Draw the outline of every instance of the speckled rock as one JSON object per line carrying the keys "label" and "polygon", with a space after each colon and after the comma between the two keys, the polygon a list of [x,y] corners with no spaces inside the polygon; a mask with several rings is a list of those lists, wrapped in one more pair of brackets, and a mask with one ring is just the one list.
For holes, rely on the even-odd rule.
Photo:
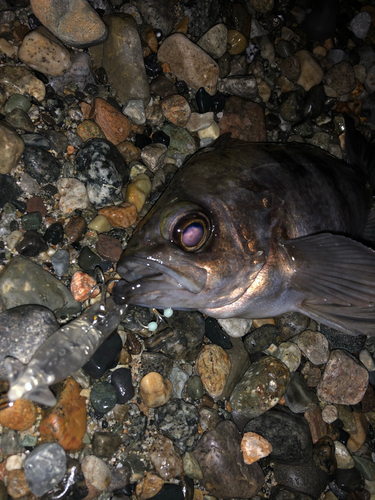
{"label": "speckled rock", "polygon": [[300,348],[309,361],[315,365],[322,365],[328,361],[329,353],[329,345],[328,341],[325,336],[318,332],[310,330],[306,330],[299,335],[297,343]]}
{"label": "speckled rock", "polygon": [[5,65],[0,67],[0,80],[2,83],[2,88],[6,98],[15,93],[22,94],[27,93],[34,97],[39,101],[43,100],[45,96],[45,86],[42,81],[37,78],[24,67],[22,66],[15,66]]}
{"label": "speckled rock", "polygon": [[61,166],[58,160],[51,153],[36,146],[26,146],[23,154],[23,158],[25,166],[25,171],[40,184],[52,183],[56,182],[60,175]]}
{"label": "speckled rock", "polygon": [[183,462],[181,456],[175,450],[172,441],[162,435],[158,435],[150,451],[150,459],[156,471],[160,476],[160,477],[166,481],[182,475],[183,471]]}
{"label": "speckled rock", "polygon": [[353,69],[351,65],[348,61],[341,61],[333,66],[327,73],[324,80],[326,84],[336,91],[340,95],[344,95],[349,93],[353,91],[356,87],[355,74]]}
{"label": "speckled rock", "polygon": [[61,196],[59,201],[59,205],[60,209],[63,213],[67,214],[71,213],[77,209],[86,209],[89,204],[89,200],[86,189],[85,184],[77,179],[71,178],[59,178],[56,184],[58,190]]}
{"label": "speckled rock", "polygon": [[37,417],[37,411],[36,407],[32,401],[24,399],[19,399],[14,402],[12,406],[4,409],[0,412],[0,424],[11,429],[19,431],[24,431],[30,429],[33,425]]}
{"label": "speckled rock", "polygon": [[62,75],[53,77],[49,76],[49,83],[54,90],[57,91],[63,92],[65,86],[68,86],[72,82],[82,91],[89,84],[95,84],[96,80],[92,68],[90,56],[85,52],[77,52],[73,57],[70,69],[63,74]]}
{"label": "speckled rock", "polygon": [[228,29],[224,23],[219,23],[214,26],[201,36],[197,43],[202,49],[206,51],[209,55],[215,59],[219,59],[227,50],[227,43]]}
{"label": "speckled rock", "polygon": [[325,489],[328,484],[329,476],[318,467],[312,459],[311,461],[300,465],[293,465],[277,463],[276,462],[274,471],[277,484],[284,485],[294,489],[302,493],[310,495],[315,499],[319,498],[321,494]]}
{"label": "speckled rock", "polygon": [[167,36],[171,33],[174,25],[174,19],[173,12],[171,7],[166,0],[136,0],[136,4],[143,19],[145,23],[149,24],[155,29],[161,30],[164,35]]}
{"label": "speckled rock", "polygon": [[167,38],[160,47],[158,53],[158,59],[163,62],[167,62],[170,66],[172,74],[176,76],[178,79],[183,80],[190,86],[197,90],[202,87],[211,95],[215,95],[219,72],[219,68],[217,64],[207,53],[181,33],[175,33]]}
{"label": "speckled rock", "polygon": [[192,155],[197,149],[197,145],[195,139],[191,136],[187,130],[178,127],[172,124],[166,124],[162,130],[166,135],[170,137],[170,144],[168,148],[167,156],[176,160],[176,165],[180,167],[186,158],[186,157]]}
{"label": "speckled rock", "polygon": [[261,470],[258,464],[246,465],[243,459],[240,448],[241,440],[241,436],[237,428],[233,422],[229,421],[224,421],[219,423],[215,429],[204,434],[193,452],[194,456],[197,460],[203,475],[202,483],[209,492],[219,498],[230,498],[234,497],[249,498],[256,494],[262,486],[264,478]]}
{"label": "speckled rock", "polygon": [[196,360],[196,372],[201,378],[203,385],[210,396],[214,398],[220,397],[223,392],[225,386],[231,369],[231,363],[229,357],[223,348],[217,345],[210,344],[205,346],[199,354]]}
{"label": "speckled rock", "polygon": [[14,129],[10,125],[3,121],[0,121],[0,150],[2,159],[0,167],[0,174],[6,174],[16,167],[19,159],[24,151],[25,145],[21,138]]}
{"label": "speckled rock", "polygon": [[76,47],[87,47],[94,44],[101,43],[107,36],[107,31],[106,27],[98,15],[88,2],[81,0],[74,0],[67,3],[63,1],[53,0],[31,0],[31,6],[34,13],[44,26],[50,30],[56,37],[64,43]]}
{"label": "speckled rock", "polygon": [[268,441],[258,434],[251,432],[246,432],[243,436],[241,443],[241,449],[243,453],[243,459],[245,463],[249,465],[257,461],[261,458],[268,456],[272,451],[272,445]]}

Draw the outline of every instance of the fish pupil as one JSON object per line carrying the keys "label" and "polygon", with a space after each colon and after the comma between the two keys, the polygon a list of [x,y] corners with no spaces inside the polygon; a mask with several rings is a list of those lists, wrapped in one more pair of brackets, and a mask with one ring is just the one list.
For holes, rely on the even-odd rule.
{"label": "fish pupil", "polygon": [[182,243],[187,247],[194,247],[198,245],[201,241],[204,235],[204,229],[203,225],[199,222],[193,222],[184,229],[182,233]]}

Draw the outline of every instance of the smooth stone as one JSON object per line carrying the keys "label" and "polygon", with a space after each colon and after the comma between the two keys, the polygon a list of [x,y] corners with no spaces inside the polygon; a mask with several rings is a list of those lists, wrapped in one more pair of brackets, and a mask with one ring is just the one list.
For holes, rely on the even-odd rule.
{"label": "smooth stone", "polygon": [[280,334],[280,338],[284,341],[289,339],[294,336],[299,334],[303,331],[307,329],[310,322],[310,318],[300,313],[296,312],[289,312],[276,317],[275,320],[275,324],[278,329]]}
{"label": "smooth stone", "polygon": [[150,25],[155,29],[161,30],[164,36],[168,36],[172,31],[175,23],[173,12],[171,7],[166,0],[136,0],[136,4],[139,11],[142,17],[144,22]]}
{"label": "smooth stone", "polygon": [[134,389],[132,384],[132,380],[131,371],[126,368],[118,368],[112,372],[111,379],[111,384],[115,387],[117,394],[117,403],[122,404],[126,403],[134,397]]}
{"label": "smooth stone", "polygon": [[22,109],[23,111],[28,112],[29,111],[31,107],[31,103],[29,99],[25,96],[20,94],[12,94],[7,100],[4,105],[3,108],[3,112],[6,114],[10,113],[13,109],[17,108],[18,109]]}
{"label": "smooth stone", "polygon": [[[271,488],[270,500],[315,500],[313,496],[298,491],[292,488],[282,485],[278,485]],[[337,500],[337,497],[332,498],[327,496],[331,493],[327,491],[327,495],[325,497],[326,500]]]}
{"label": "smooth stone", "polygon": [[101,215],[104,215],[108,220],[112,227],[128,228],[137,221],[137,211],[136,206],[126,202],[124,202],[119,205],[111,206],[102,208],[97,212]]}
{"label": "smooth stone", "polygon": [[157,408],[167,403],[171,396],[173,391],[172,383],[157,372],[151,372],[144,376],[141,380],[139,386],[140,394],[142,398],[145,405],[150,408]]}
{"label": "smooth stone", "polygon": [[201,398],[204,394],[204,387],[200,377],[196,375],[193,376],[188,379],[187,390],[189,397],[193,399],[193,400],[197,400]]}
{"label": "smooth stone", "polygon": [[96,286],[96,280],[88,274],[81,271],[76,271],[73,275],[71,280],[70,287],[72,293],[75,299],[81,303],[90,298],[91,291],[93,290],[93,297],[94,297],[98,294],[99,290],[93,288]]}
{"label": "smooth stone", "polygon": [[204,347],[199,354],[196,360],[196,372],[201,378],[203,384],[208,394],[213,398],[219,398],[223,392],[231,369],[231,363],[229,357],[223,348],[214,344],[213,345],[209,344]]}
{"label": "smooth stone", "polygon": [[218,345],[225,349],[229,349],[232,347],[232,343],[226,332],[221,328],[218,322],[215,318],[207,317],[205,320],[205,334],[208,339],[213,343]]}
{"label": "smooth stone", "polygon": [[44,26],[40,26],[28,33],[24,38],[18,52],[18,56],[20,60],[33,69],[50,76],[59,76],[70,69],[72,62],[70,53],[58,39],[53,36]]}
{"label": "smooth stone", "polygon": [[[166,404],[155,409],[154,415],[156,428],[165,436],[173,441],[174,444],[182,451],[189,451],[193,450],[198,440],[198,411],[194,405],[187,403],[182,400],[171,398]],[[171,414],[174,417],[171,419]]]}
{"label": "smooth stone", "polygon": [[[171,358],[161,353],[157,352],[151,352],[143,351],[141,358],[142,364],[143,374],[146,374],[150,372],[157,372],[161,374],[164,378],[169,377],[173,366],[173,362]],[[145,314],[149,313],[148,308],[143,308]],[[148,323],[151,318],[145,318]]]}
{"label": "smooth stone", "polygon": [[233,138],[237,138],[249,142],[266,142],[266,134],[264,110],[261,105],[254,102],[243,99],[237,96],[231,96],[226,100],[223,115],[219,122],[220,131],[221,135],[227,132],[231,132]]}
{"label": "smooth stone", "polygon": [[65,250],[61,249],[54,253],[54,254],[51,258],[51,262],[54,268],[56,275],[60,277],[67,273],[70,263],[70,257],[69,253]]}
{"label": "smooth stone", "polygon": [[308,462],[312,456],[313,444],[308,423],[302,416],[294,413],[278,404],[276,407],[251,420],[244,428],[244,432],[254,432],[260,435],[271,443],[273,449],[269,457],[276,462],[291,464],[298,464]]}
{"label": "smooth stone", "polygon": [[87,363],[83,366],[83,370],[93,379],[98,379],[102,377],[107,370],[116,367],[119,355],[123,346],[123,344],[120,335],[116,332],[114,332],[100,345]]}
{"label": "smooth stone", "polygon": [[38,101],[42,101],[44,99],[46,90],[44,83],[33,75],[23,66],[15,66],[5,65],[0,68],[0,79],[5,96],[8,97],[12,94],[24,94],[28,93]]}
{"label": "smooth stone", "polygon": [[278,329],[275,325],[265,324],[254,330],[244,337],[244,346],[246,350],[249,354],[254,354],[259,353],[267,349],[271,344],[275,344],[278,333]]}
{"label": "smooth stone", "polygon": [[109,467],[105,461],[100,458],[93,455],[89,455],[84,457],[81,465],[83,474],[86,482],[100,492],[104,490],[108,486],[111,481],[111,472]]}
{"label": "smooth stone", "polygon": [[58,153],[65,153],[69,144],[68,140],[66,136],[63,132],[53,130],[50,130],[46,131],[46,136],[50,142],[52,147],[51,149],[55,150]]}
{"label": "smooth stone", "polygon": [[278,345],[277,350],[271,353],[273,356],[281,360],[288,368],[291,373],[296,371],[300,365],[301,361],[301,352],[299,348],[295,343],[291,342],[284,342]]}
{"label": "smooth stone", "polygon": [[16,108],[6,115],[5,121],[15,129],[31,133],[34,132],[35,127],[32,121],[26,112],[18,108]]}
{"label": "smooth stone", "polygon": [[203,432],[214,430],[217,426],[219,424],[220,420],[218,413],[213,409],[206,406],[202,406],[199,411],[199,425]]}
{"label": "smooth stone", "polygon": [[164,144],[158,143],[153,143],[148,145],[143,148],[141,154],[141,158],[144,164],[153,172],[155,172],[164,165],[165,159],[168,153],[168,148]]}
{"label": "smooth stone", "polygon": [[364,39],[367,35],[368,32],[371,25],[371,15],[368,11],[363,11],[354,16],[350,23],[350,27],[356,37],[360,39]]}
{"label": "smooth stone", "polygon": [[335,455],[337,463],[337,467],[341,469],[350,469],[354,467],[355,465],[354,459],[347,448],[344,444],[338,441],[335,441]]}
{"label": "smooth stone", "polygon": [[369,372],[374,371],[375,369],[375,363],[374,359],[370,353],[367,349],[364,349],[360,351],[359,355],[359,359]]}
{"label": "smooth stone", "polygon": [[16,167],[25,147],[24,143],[21,138],[13,128],[13,127],[3,121],[0,121],[0,153],[2,159],[0,167],[0,174],[7,174]]}
{"label": "smooth stone", "polygon": [[189,120],[191,113],[191,109],[189,103],[185,97],[181,95],[172,95],[165,97],[162,101],[162,112],[165,118],[170,122],[179,127],[185,126]]}
{"label": "smooth stone", "polygon": [[300,77],[301,73],[301,63],[299,57],[295,56],[290,56],[282,61],[281,61],[280,65],[281,75],[286,78],[291,82],[296,83]]}
{"label": "smooth stone", "polygon": [[0,273],[0,294],[7,309],[18,306],[31,303],[45,306],[52,310],[57,317],[80,312],[81,308],[80,304],[74,300],[70,290],[59,280],[46,271],[39,265],[24,257],[20,256],[15,256]]}
{"label": "smooth stone", "polygon": [[141,211],[148,196],[150,194],[152,185],[149,176],[142,174],[137,175],[132,182],[128,184],[124,198],[126,202],[133,203],[136,207],[138,212]]}
{"label": "smooth stone", "polygon": [[91,110],[90,117],[94,118],[96,123],[99,125],[105,136],[112,144],[117,145],[126,140],[131,131],[131,125],[128,119],[116,108],[102,98],[99,97],[94,100],[93,106]]}
{"label": "smooth stone", "polygon": [[173,391],[172,393],[174,398],[182,398],[184,393],[186,389],[186,384],[189,378],[189,374],[177,364],[174,364],[169,376],[168,377],[172,384]]}
{"label": "smooth stone", "polygon": [[127,116],[131,121],[137,125],[144,125],[146,121],[145,107],[144,103],[142,99],[129,99],[126,103],[122,110],[123,114]]}
{"label": "smooth stone", "polygon": [[15,179],[11,176],[6,174],[0,174],[0,208],[3,208],[6,203],[17,200],[18,197],[21,196],[22,192],[20,188],[16,183]]}
{"label": "smooth stone", "polygon": [[94,433],[92,441],[92,450],[94,455],[101,458],[111,458],[116,452],[120,446],[122,441],[120,435],[109,432],[101,432],[99,431]]}
{"label": "smooth stone", "polygon": [[66,454],[63,448],[58,443],[46,443],[38,446],[27,456],[24,464],[24,468],[28,485],[32,493],[38,497],[40,497],[48,491],[57,483],[61,481],[65,474],[66,468]]}
{"label": "smooth stone", "polygon": [[18,230],[14,230],[8,235],[6,239],[8,248],[11,252],[16,247],[18,243],[22,240],[23,236],[24,233]]}
{"label": "smooth stone", "polygon": [[116,391],[115,387],[108,382],[99,382],[94,384],[91,390],[90,395],[90,402],[94,409],[99,415],[103,415],[107,413],[114,408],[117,402],[117,398]]}
{"label": "smooth stone", "polygon": [[[35,405],[32,401],[25,399],[21,398],[15,401],[14,401],[13,405],[7,408],[3,408],[0,414],[0,424],[5,427],[21,432],[30,429],[34,424],[36,420],[38,414],[37,409]],[[7,463],[7,467],[9,471],[9,469],[8,458]]]}
{"label": "smooth stone", "polygon": [[65,178],[63,177],[58,179],[56,186],[60,195],[59,206],[60,210],[65,214],[71,213],[78,209],[85,210],[89,205],[89,200],[85,184],[77,179],[71,178]]}
{"label": "smooth stone", "polygon": [[150,90],[143,59],[142,52],[141,43],[136,24],[132,16],[124,14],[112,14],[104,17],[104,21],[107,25],[109,30],[108,38],[102,45],[98,45],[89,50],[97,67],[103,67],[107,73],[108,81],[112,88],[116,90],[119,101],[125,105],[128,100],[137,99],[142,99],[146,107],[150,99]]}
{"label": "smooth stone", "polygon": [[77,261],[79,266],[83,271],[87,272],[92,270],[101,263],[101,258],[95,253],[87,246],[84,246],[81,250]]}
{"label": "smooth stone", "polygon": [[22,240],[17,244],[15,248],[20,255],[27,257],[34,257],[48,250],[48,246],[43,237],[40,233],[34,230],[26,231]]}
{"label": "smooth stone", "polygon": [[73,57],[70,69],[59,76],[49,76],[49,84],[56,92],[58,91],[63,92],[64,88],[73,82],[81,91],[89,84],[96,84],[96,79],[92,69],[91,60],[89,54],[82,52],[77,52]]}
{"label": "smooth stone", "polygon": [[289,409],[295,413],[304,413],[309,410],[315,406],[318,406],[318,399],[313,391],[308,387],[306,382],[304,378],[300,376],[299,372],[295,372],[291,374],[291,379],[287,390],[284,396],[287,405]]}
{"label": "smooth stone", "polygon": [[202,479],[202,471],[201,471],[197,461],[193,454],[189,452],[186,452],[183,458],[183,461],[184,471],[187,476],[193,479],[199,480]]}
{"label": "smooth stone", "polygon": [[272,452],[272,445],[265,439],[261,436],[255,433],[251,432],[246,432],[243,436],[241,443],[241,449],[243,453],[243,459],[246,464],[251,464],[258,461],[258,460],[267,456]]}
{"label": "smooth stone", "polygon": [[320,332],[328,339],[331,349],[342,349],[351,353],[355,354],[362,350],[365,344],[367,337],[364,335],[353,336],[342,332],[333,328],[327,326],[323,324],[321,324]]}
{"label": "smooth stone", "polygon": [[10,308],[0,314],[0,378],[6,378],[6,373],[4,365],[5,356],[11,356],[21,361],[22,363],[27,364],[33,355],[43,342],[59,328],[59,326],[52,311],[40,305],[21,305],[21,306]]}
{"label": "smooth stone", "polygon": [[328,361],[329,355],[329,344],[327,339],[324,335],[319,332],[310,330],[306,330],[300,334],[297,341],[297,344],[303,353],[309,361],[315,365],[320,365],[324,364]]}
{"label": "smooth stone", "polygon": [[44,235],[44,239],[49,243],[53,245],[57,245],[57,244],[62,242],[64,237],[64,230],[62,224],[58,222],[51,224],[46,230]]}
{"label": "smooth stone", "polygon": [[240,318],[230,318],[228,319],[219,319],[218,322],[222,329],[231,337],[237,338],[242,337],[247,334],[250,330],[252,324],[252,320],[248,320]]}
{"label": "smooth stone", "polygon": [[66,472],[64,477],[59,484],[55,486],[49,495],[51,499],[63,498],[64,496],[69,497],[75,498],[78,500],[85,498],[88,494],[89,491],[84,479],[83,472],[82,474],[81,466],[77,460],[73,459],[67,456]]}
{"label": "smooth stone", "polygon": [[246,75],[242,76],[229,76],[223,79],[219,82],[218,89],[221,92],[226,93],[247,99],[251,99],[255,98],[258,94],[257,84],[256,79],[253,75]]}
{"label": "smooth stone", "polygon": [[228,29],[224,23],[219,23],[212,27],[207,32],[203,34],[197,42],[197,45],[207,52],[211,57],[215,59],[219,59],[226,52],[227,48]]}
{"label": "smooth stone", "polygon": [[357,491],[363,488],[363,480],[360,471],[355,468],[349,469],[341,469],[337,468],[335,472],[335,482],[337,487],[341,490],[347,492],[352,492]]}
{"label": "smooth stone", "polygon": [[247,498],[253,497],[262,487],[264,479],[263,474],[258,464],[255,463],[250,465],[245,464],[240,448],[241,440],[241,436],[233,422],[229,421],[224,421],[219,423],[215,429],[204,434],[199,441],[193,453],[194,456],[197,460],[203,475],[202,483],[209,492],[219,498],[230,498],[234,497]]}
{"label": "smooth stone", "polygon": [[72,0],[68,3],[63,1],[41,0],[31,0],[31,5],[33,12],[43,25],[55,35],[62,43],[75,47],[82,48],[103,42],[107,36],[107,28],[98,15],[88,2],[81,0]]}
{"label": "smooth stone", "polygon": [[356,87],[355,74],[353,69],[351,65],[348,61],[341,61],[333,66],[326,74],[324,80],[325,83],[341,96],[349,93],[353,91]]}
{"label": "smooth stone", "polygon": [[303,117],[303,113],[304,101],[302,96],[300,92],[296,91],[292,91],[284,95],[284,99],[280,106],[280,114],[283,119],[288,122],[299,122]]}
{"label": "smooth stone", "polygon": [[52,149],[52,145],[48,138],[36,133],[26,133],[21,135],[22,140],[23,140],[25,145],[28,146],[34,146],[43,149],[47,151],[51,149]]}
{"label": "smooth stone", "polygon": [[287,464],[275,463],[274,473],[277,484],[287,486],[305,494],[311,495],[315,499],[319,498],[321,494],[325,489],[328,484],[329,476],[318,467],[312,459],[308,463],[291,465]]}
{"label": "smooth stone", "polygon": [[238,338],[237,339],[233,338],[231,342],[232,342],[232,348],[226,348],[225,351],[229,358],[230,362],[230,371],[225,384],[223,391],[219,397],[223,399],[228,399],[233,391],[235,387],[239,382],[250,365],[250,360],[247,352],[244,348],[242,340]]}
{"label": "smooth stone", "polygon": [[176,477],[180,477],[183,473],[183,462],[180,454],[175,451],[172,441],[162,435],[158,435],[154,442],[154,443],[150,450],[150,459],[156,471],[163,480],[167,481]]}
{"label": "smooth stone", "polygon": [[25,166],[25,171],[40,184],[55,183],[59,177],[61,167],[59,161],[49,152],[35,146],[26,146],[23,154],[23,158]]}
{"label": "smooth stone", "polygon": [[172,74],[179,79],[184,81],[190,86],[196,90],[202,87],[211,95],[215,95],[219,72],[219,68],[216,62],[202,49],[191,41],[181,33],[174,33],[165,40],[160,47],[158,53],[158,59],[163,62],[167,62],[170,66]]}
{"label": "smooth stone", "polygon": [[23,451],[21,443],[21,438],[19,432],[13,430],[9,430],[3,433],[1,442],[2,448],[2,452],[4,456],[10,455],[19,454]]}
{"label": "smooth stone", "polygon": [[295,55],[300,61],[301,72],[297,82],[300,85],[307,91],[312,87],[319,84],[322,80],[324,75],[324,71],[318,62],[314,58],[310,52],[306,50],[299,50]]}
{"label": "smooth stone", "polygon": [[99,207],[112,203],[115,198],[119,196],[122,184],[127,182],[129,174],[124,158],[113,144],[106,140],[102,139],[90,139],[81,147],[75,158],[75,163],[77,171],[77,178],[86,184],[87,192],[90,202]]}
{"label": "smooth stone", "polygon": [[41,212],[37,211],[39,212],[28,213],[21,216],[21,224],[22,228],[26,231],[33,230],[37,231],[40,227],[42,222],[42,217]]}
{"label": "smooth stone", "polygon": [[276,405],[285,393],[290,379],[290,374],[285,364],[276,358],[269,356],[264,356],[251,365],[241,380],[234,389],[230,398],[232,409],[247,418],[255,418]]}

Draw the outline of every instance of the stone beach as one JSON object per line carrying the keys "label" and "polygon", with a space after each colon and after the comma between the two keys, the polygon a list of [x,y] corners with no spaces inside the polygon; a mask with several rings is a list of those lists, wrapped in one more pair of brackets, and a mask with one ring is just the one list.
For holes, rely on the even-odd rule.
{"label": "stone beach", "polygon": [[[87,308],[98,265],[107,280],[118,277],[115,266],[133,231],[189,156],[228,132],[240,140],[260,142],[298,142],[317,146],[345,160],[345,113],[353,118],[359,131],[371,142],[375,137],[375,5],[373,1],[241,0],[230,2],[219,0],[0,0],[0,395],[7,395],[7,356],[28,364],[36,350],[59,328],[80,315]],[[130,305],[119,327],[108,337],[82,369],[52,387],[57,403],[51,408],[22,398],[0,410],[0,500],[92,500],[265,500],[375,500],[375,337],[346,335],[295,312],[264,320],[214,320],[196,312],[155,310]],[[95,290],[90,301],[100,301],[101,295]]]}

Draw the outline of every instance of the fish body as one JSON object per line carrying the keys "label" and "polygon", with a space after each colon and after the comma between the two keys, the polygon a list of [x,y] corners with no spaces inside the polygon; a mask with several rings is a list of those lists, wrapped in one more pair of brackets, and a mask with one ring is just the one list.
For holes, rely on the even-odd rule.
{"label": "fish body", "polygon": [[123,279],[115,287],[113,300],[152,307],[197,310],[216,318],[255,318],[270,317],[291,311],[297,311],[351,334],[375,334],[375,252],[362,242],[372,202],[372,189],[363,171],[335,158],[318,148],[301,144],[274,144],[248,143],[222,136],[211,146],[195,154],[177,173],[166,190],[149,213],[140,223],[118,263],[117,270]]}

